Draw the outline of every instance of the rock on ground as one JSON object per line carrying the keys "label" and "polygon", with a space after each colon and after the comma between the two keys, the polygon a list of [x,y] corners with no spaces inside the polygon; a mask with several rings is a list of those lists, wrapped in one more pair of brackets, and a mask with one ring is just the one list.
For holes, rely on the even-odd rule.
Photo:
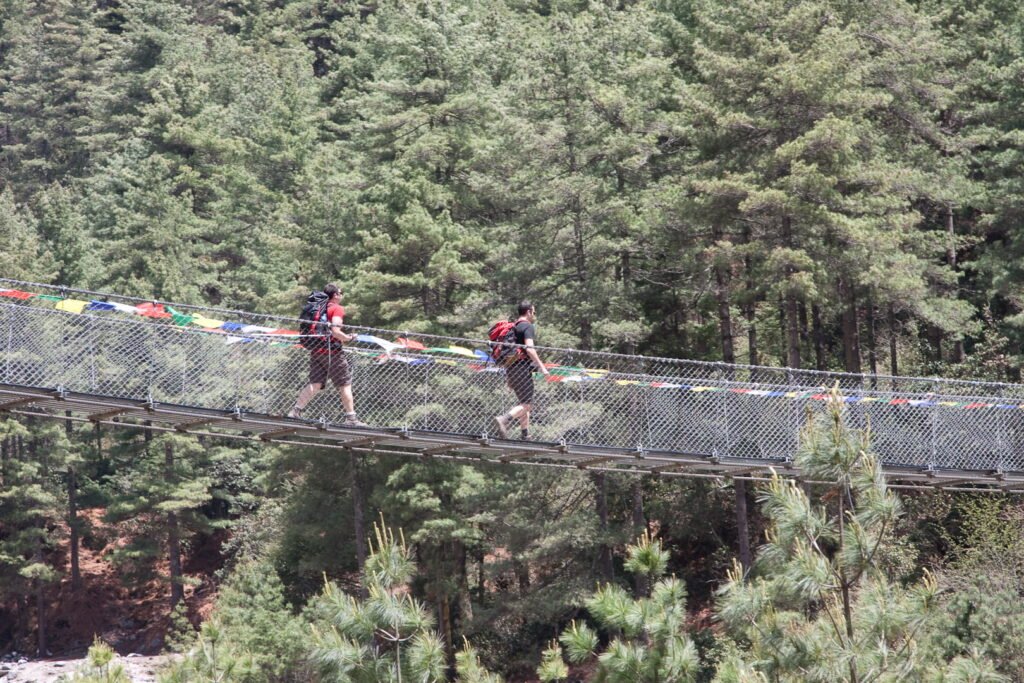
{"label": "rock on ground", "polygon": [[[0,663],[0,683],[57,683],[82,668],[86,663],[85,658],[50,658],[52,659],[8,662]],[[155,683],[158,671],[176,655],[138,656],[118,656],[114,661],[124,667],[133,683]]]}

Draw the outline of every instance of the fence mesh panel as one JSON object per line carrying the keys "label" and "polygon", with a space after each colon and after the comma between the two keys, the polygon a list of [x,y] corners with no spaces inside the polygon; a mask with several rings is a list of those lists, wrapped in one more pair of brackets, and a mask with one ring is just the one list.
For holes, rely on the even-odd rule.
{"label": "fence mesh panel", "polygon": [[[532,438],[541,441],[783,462],[794,456],[807,414],[824,409],[826,388],[839,384],[853,424],[871,427],[874,448],[887,466],[1015,472],[1024,471],[1024,387],[1018,385],[923,378],[868,376],[540,348],[540,354],[552,374],[545,378],[536,372]],[[297,320],[236,313],[237,330],[209,330],[171,320],[153,320],[117,310],[88,310],[78,313],[55,310],[53,299],[0,300],[0,345],[4,346],[0,375],[6,384],[75,391],[119,398],[270,415],[285,415],[309,377],[310,352],[298,345],[295,337],[268,331],[297,329]],[[370,426],[495,437],[490,420],[516,403],[503,371],[485,358],[486,342],[347,326],[360,340],[345,347],[343,358],[351,365],[358,414]],[[322,391],[306,409],[305,418],[335,423],[343,417],[336,390]],[[195,308],[190,311],[219,319],[224,314]],[[244,332],[245,325],[259,325],[259,331]]]}

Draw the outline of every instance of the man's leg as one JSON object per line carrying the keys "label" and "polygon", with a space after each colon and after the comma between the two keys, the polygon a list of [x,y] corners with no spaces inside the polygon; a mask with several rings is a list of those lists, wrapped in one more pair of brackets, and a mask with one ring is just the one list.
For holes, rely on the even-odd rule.
{"label": "man's leg", "polygon": [[346,414],[355,414],[354,403],[354,398],[351,384],[347,384],[339,387],[339,392],[341,403]]}
{"label": "man's leg", "polygon": [[507,383],[510,389],[514,392],[519,403],[507,412],[494,418],[493,422],[501,438],[508,438],[508,430],[513,421],[518,421],[521,428],[520,438],[527,439],[529,435],[529,415],[532,408],[533,385],[532,366],[525,364],[516,364],[506,370]]}
{"label": "man's leg", "polygon": [[301,390],[296,400],[295,405],[289,413],[288,417],[298,418],[301,417],[302,412],[315,395],[323,388],[323,384],[319,383],[310,383]]}

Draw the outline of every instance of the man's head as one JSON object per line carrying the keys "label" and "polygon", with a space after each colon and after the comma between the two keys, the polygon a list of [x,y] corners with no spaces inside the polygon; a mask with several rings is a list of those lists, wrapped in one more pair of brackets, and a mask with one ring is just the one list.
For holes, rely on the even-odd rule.
{"label": "man's head", "polygon": [[330,283],[323,287],[323,292],[332,300],[337,300],[341,298],[342,292],[340,288],[336,284]]}
{"label": "man's head", "polygon": [[531,323],[535,322],[536,314],[535,307],[529,300],[523,300],[518,305],[517,310],[520,318],[526,318]]}

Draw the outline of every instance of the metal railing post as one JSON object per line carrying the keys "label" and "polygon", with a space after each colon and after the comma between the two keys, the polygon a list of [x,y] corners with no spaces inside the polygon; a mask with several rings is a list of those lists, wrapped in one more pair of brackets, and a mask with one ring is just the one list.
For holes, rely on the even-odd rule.
{"label": "metal railing post", "polygon": [[13,329],[12,318],[9,307],[5,305],[4,307],[7,324],[7,349],[5,367],[5,382],[11,383],[11,366],[13,351]]}
{"label": "metal railing post", "polygon": [[[938,466],[938,422],[939,416],[938,412],[940,405],[931,406],[930,427],[930,458],[929,467],[933,469]],[[934,379],[931,386],[933,395],[937,393]]]}

